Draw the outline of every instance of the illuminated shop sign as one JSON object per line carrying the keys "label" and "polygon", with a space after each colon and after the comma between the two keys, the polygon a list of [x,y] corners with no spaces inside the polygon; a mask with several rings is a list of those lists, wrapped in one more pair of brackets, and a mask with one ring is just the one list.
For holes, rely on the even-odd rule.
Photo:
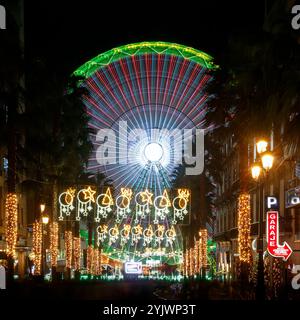
{"label": "illuminated shop sign", "polygon": [[300,186],[297,187],[286,191],[286,208],[294,207],[295,206],[300,204]]}
{"label": "illuminated shop sign", "polygon": [[285,240],[281,246],[279,243],[279,216],[278,211],[268,211],[267,214],[267,219],[266,224],[267,230],[266,237],[267,235],[268,250],[269,254],[277,258],[282,258],[285,262],[289,258],[292,253],[292,249],[291,248]]}
{"label": "illuminated shop sign", "polygon": [[140,262],[126,262],[125,265],[125,273],[128,274],[142,274],[142,263]]}

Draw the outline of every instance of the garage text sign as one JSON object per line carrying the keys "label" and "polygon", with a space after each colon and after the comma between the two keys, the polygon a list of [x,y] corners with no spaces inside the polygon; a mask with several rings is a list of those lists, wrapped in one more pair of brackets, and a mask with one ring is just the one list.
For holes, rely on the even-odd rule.
{"label": "garage text sign", "polygon": [[273,256],[279,258],[283,258],[284,262],[285,261],[289,258],[292,253],[292,250],[289,245],[285,242],[284,241],[283,245],[279,245],[279,220],[278,216],[279,216],[277,211],[270,211],[268,212],[267,213],[267,232],[268,252]]}

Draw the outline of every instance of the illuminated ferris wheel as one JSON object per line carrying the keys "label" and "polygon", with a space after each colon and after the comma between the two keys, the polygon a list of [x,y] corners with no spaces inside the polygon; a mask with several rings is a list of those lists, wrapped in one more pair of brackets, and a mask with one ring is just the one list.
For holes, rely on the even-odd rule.
{"label": "illuminated ferris wheel", "polygon": [[210,69],[215,68],[210,56],[200,51],[181,45],[163,42],[142,42],[119,47],[99,55],[76,70],[74,74],[83,78],[79,84],[86,89],[87,93],[84,97],[84,102],[90,118],[89,125],[93,130],[91,137],[94,148],[88,164],[88,172],[103,172],[114,184],[116,194],[112,195],[109,189],[94,198],[90,189],[79,190],[76,201],[75,191],[63,193],[60,203],[60,220],[75,210],[77,221],[93,212],[95,220],[98,224],[97,233],[104,252],[114,258],[125,261],[129,259],[140,260],[155,257],[177,264],[182,257],[182,241],[180,229],[177,224],[187,215],[190,204],[190,192],[184,189],[172,190],[173,174],[175,167],[183,163],[182,158],[186,151],[184,142],[193,140],[192,129],[203,129],[209,95],[204,91],[211,78]]}
{"label": "illuminated ferris wheel", "polygon": [[182,129],[203,128],[204,120],[208,98],[205,88],[211,77],[208,71],[214,67],[211,57],[203,52],[181,45],[163,42],[142,42],[119,47],[99,55],[76,70],[74,74],[85,79],[80,84],[89,91],[84,100],[90,119],[89,125],[94,131],[91,137],[94,147],[93,153],[89,160],[88,168],[90,172],[104,172],[108,179],[112,180],[116,189],[120,190],[122,186],[130,187],[136,191],[147,188],[153,190],[157,194],[172,186],[172,174],[175,168],[181,161]]}

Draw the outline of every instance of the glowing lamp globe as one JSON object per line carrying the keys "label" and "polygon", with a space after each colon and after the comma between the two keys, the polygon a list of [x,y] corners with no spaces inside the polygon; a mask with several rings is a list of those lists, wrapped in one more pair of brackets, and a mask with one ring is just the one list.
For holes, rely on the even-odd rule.
{"label": "glowing lamp globe", "polygon": [[261,157],[263,168],[268,171],[269,170],[272,168],[273,164],[274,158],[272,154],[267,152],[268,153],[264,153],[262,157]]}
{"label": "glowing lamp globe", "polygon": [[46,225],[46,223],[47,225],[49,221],[49,217],[47,215],[43,215],[45,216],[42,216],[42,223]]}
{"label": "glowing lamp globe", "polygon": [[260,154],[266,151],[267,150],[268,142],[264,140],[259,140],[256,145],[257,149],[257,152]]}
{"label": "glowing lamp globe", "polygon": [[257,180],[259,177],[261,172],[261,168],[260,165],[256,164],[254,165],[253,165],[251,169],[252,177],[253,179]]}
{"label": "glowing lamp globe", "polygon": [[161,160],[163,156],[163,150],[162,146],[158,143],[150,143],[145,147],[144,152],[144,154],[147,160],[151,162],[157,162]]}

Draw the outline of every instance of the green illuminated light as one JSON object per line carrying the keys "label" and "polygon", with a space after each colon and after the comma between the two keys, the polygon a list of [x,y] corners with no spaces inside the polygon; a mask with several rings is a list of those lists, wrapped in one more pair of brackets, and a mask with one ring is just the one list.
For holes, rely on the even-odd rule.
{"label": "green illuminated light", "polygon": [[140,43],[135,43],[121,46],[110,50],[101,54],[90,60],[77,69],[74,73],[75,76],[80,76],[85,78],[89,77],[100,68],[106,66],[111,63],[120,59],[132,56],[152,53],[172,55],[184,58],[199,64],[204,67],[209,69],[213,69],[217,67],[217,66],[213,64],[213,58],[209,55],[203,52],[190,47],[173,43],[165,42],[142,42]]}

